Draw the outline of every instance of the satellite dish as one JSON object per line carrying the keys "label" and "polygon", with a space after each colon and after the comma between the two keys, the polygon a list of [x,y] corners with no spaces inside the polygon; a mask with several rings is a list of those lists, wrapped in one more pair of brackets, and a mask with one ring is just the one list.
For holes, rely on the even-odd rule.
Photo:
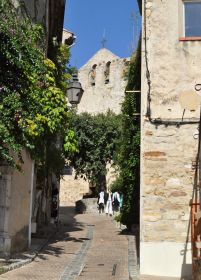
{"label": "satellite dish", "polygon": [[185,109],[192,111],[193,111],[197,110],[201,103],[201,96],[197,93],[194,91],[186,91],[181,93],[180,92],[179,98],[179,102],[182,108]]}

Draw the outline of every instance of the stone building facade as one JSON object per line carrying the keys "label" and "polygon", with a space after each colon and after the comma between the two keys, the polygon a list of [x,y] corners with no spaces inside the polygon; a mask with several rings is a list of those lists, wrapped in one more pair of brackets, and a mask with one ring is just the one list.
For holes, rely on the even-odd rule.
{"label": "stone building facade", "polygon": [[[31,235],[33,228],[34,203],[36,195],[35,172],[35,164],[28,152],[24,149],[22,152],[22,158],[24,163],[22,166],[22,173],[1,162],[0,169],[0,254],[9,255],[14,252],[22,251],[28,248],[31,243]],[[44,0],[37,1],[35,0],[27,0],[21,1],[17,0],[13,0],[13,4],[17,7],[21,4],[20,9],[22,18],[24,16],[30,15],[31,19],[35,22],[41,23],[45,28],[47,36],[47,43],[46,54],[51,51],[51,45],[50,43],[56,35],[58,42],[62,42],[63,22],[65,4],[65,0],[52,1]]]}
{"label": "stone building facade", "polygon": [[127,82],[125,72],[129,63],[129,58],[121,58],[114,54],[106,48],[102,48],[84,65],[79,69],[79,79],[82,85],[84,92],[80,103],[78,106],[78,113],[85,112],[92,114],[105,113],[110,110],[118,114],[121,110],[121,104],[123,100],[125,87]]}
{"label": "stone building facade", "polygon": [[141,274],[181,277],[191,275],[192,268],[191,264],[190,211],[189,205],[193,196],[194,174],[194,164],[198,148],[198,143],[197,139],[199,118],[199,104],[194,85],[201,82],[200,55],[201,44],[200,37],[185,35],[188,10],[187,3],[191,5],[201,1],[163,0],[147,0],[142,2],[142,16],[143,20],[142,35],[142,77],[141,100],[141,189],[140,202],[141,206],[140,225],[140,266]]}
{"label": "stone building facade", "polygon": [[75,41],[76,37],[73,32],[70,31],[66,29],[63,29],[62,40],[62,44],[65,44],[71,47],[73,45]]}
{"label": "stone building facade", "polygon": [[13,252],[16,252],[24,250],[30,245],[31,239],[31,226],[32,204],[33,181],[34,173],[34,162],[26,151],[23,151],[22,155],[24,162],[22,168],[23,172],[18,171],[8,167],[9,166],[0,166],[0,173],[2,174],[0,177],[0,253],[8,255]]}
{"label": "stone building facade", "polygon": [[[129,63],[129,58],[121,58],[114,54],[106,48],[102,48],[84,65],[78,70],[78,76],[84,90],[84,92],[81,100],[77,107],[78,113],[87,112],[93,115],[100,113],[105,113],[110,110],[118,114],[121,110],[121,104],[123,101],[125,88],[127,83],[126,73]],[[81,179],[77,179],[75,180],[73,175],[65,175],[61,181],[60,192],[60,199],[61,205],[75,205],[75,201],[80,199],[89,192],[89,182]],[[111,167],[108,167],[109,171],[106,177],[106,183],[108,187],[115,178],[114,171]]]}

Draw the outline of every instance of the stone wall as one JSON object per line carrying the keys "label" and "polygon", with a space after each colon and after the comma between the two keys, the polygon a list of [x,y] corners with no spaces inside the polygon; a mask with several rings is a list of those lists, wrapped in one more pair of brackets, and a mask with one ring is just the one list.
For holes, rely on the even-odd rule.
{"label": "stone wall", "polygon": [[[109,109],[116,113],[120,113],[121,108],[121,104],[123,100],[125,87],[127,82],[124,76],[126,68],[129,62],[129,59],[122,59],[115,55],[107,49],[103,48],[98,51],[86,64],[79,69],[79,79],[82,85],[84,92],[80,103],[78,106],[78,113],[87,112],[93,114],[102,113],[106,113]],[[110,61],[110,69],[108,77],[109,81],[105,82],[106,78],[105,74],[106,68],[106,64]],[[91,76],[91,72],[95,64],[94,74],[95,76],[92,82]]]}
{"label": "stone wall", "polygon": [[[201,42],[195,41],[180,41],[182,20],[181,13],[181,0],[172,1],[148,0],[146,7],[146,36],[147,49],[145,49],[145,30],[143,25],[142,56],[142,61],[141,136],[141,208],[140,236],[141,274],[153,274],[161,276],[189,276],[191,272],[190,228],[189,203],[192,197],[194,178],[193,164],[196,157],[198,143],[194,136],[197,132],[198,124],[173,125],[178,122],[199,121],[199,106],[193,110],[185,110],[180,101],[180,96],[185,92],[195,93],[194,86],[200,79],[200,68],[199,55]],[[150,94],[151,100],[150,104],[151,112],[150,121],[147,117],[147,96],[149,92],[147,77],[147,71],[149,71],[151,84]],[[169,125],[153,125],[156,118],[159,122],[163,120],[170,123]],[[189,95],[189,104],[191,101],[191,95]]]}
{"label": "stone wall", "polygon": [[83,199],[76,201],[76,212],[81,214],[90,213],[96,214],[98,213],[98,209],[97,198],[87,198]]}
{"label": "stone wall", "polygon": [[142,160],[142,193],[143,191],[142,206],[141,241],[164,241],[185,242],[188,234],[190,234],[189,229],[189,204],[192,197],[194,174],[194,170],[193,166],[197,149],[197,141],[192,137],[196,130],[197,126],[188,125],[180,127],[169,127],[161,126],[157,128],[148,123],[144,124],[144,132]]}
{"label": "stone wall", "polygon": [[[89,193],[90,191],[89,186],[89,182],[82,179],[81,178],[75,179],[75,175],[74,173],[71,175],[64,175],[62,179],[60,181],[60,206],[75,206],[76,202],[82,199],[84,195]],[[111,163],[106,166],[108,171],[106,177],[106,183],[108,189],[112,183],[115,179],[116,176],[114,168],[111,167]]]}
{"label": "stone wall", "polygon": [[60,184],[60,206],[75,206],[75,202],[83,198],[83,195],[89,192],[89,182],[79,178],[80,179],[74,179],[74,175],[66,175],[61,179]]}

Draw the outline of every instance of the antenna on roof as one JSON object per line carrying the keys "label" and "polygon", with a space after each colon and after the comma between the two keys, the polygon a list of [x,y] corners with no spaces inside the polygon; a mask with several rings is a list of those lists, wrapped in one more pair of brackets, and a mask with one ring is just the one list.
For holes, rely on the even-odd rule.
{"label": "antenna on roof", "polygon": [[105,47],[107,41],[106,36],[106,32],[104,28],[103,35],[103,39],[101,41],[102,48],[106,48]]}

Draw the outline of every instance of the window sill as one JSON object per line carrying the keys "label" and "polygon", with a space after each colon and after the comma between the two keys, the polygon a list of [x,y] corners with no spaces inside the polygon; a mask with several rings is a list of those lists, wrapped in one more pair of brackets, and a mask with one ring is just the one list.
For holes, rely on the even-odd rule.
{"label": "window sill", "polygon": [[180,36],[179,41],[201,41],[201,37],[181,37]]}

